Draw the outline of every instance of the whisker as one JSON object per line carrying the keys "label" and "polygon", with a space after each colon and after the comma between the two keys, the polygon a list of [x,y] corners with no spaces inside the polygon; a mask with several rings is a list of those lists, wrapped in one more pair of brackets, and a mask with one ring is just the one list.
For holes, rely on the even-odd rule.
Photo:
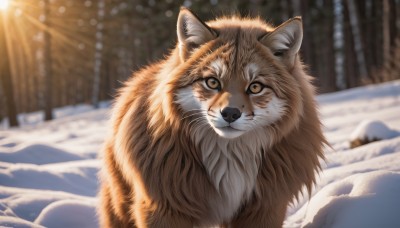
{"label": "whisker", "polygon": [[200,122],[196,122],[197,125],[193,125],[193,127],[199,127],[208,126],[210,129],[211,127],[208,123],[204,121],[205,122],[201,121]]}
{"label": "whisker", "polygon": [[201,112],[196,112],[198,113],[194,113],[183,117],[180,119],[182,120],[189,117],[201,114]]}
{"label": "whisker", "polygon": [[202,109],[192,109],[185,112],[199,111],[206,111]]}
{"label": "whisker", "polygon": [[206,114],[205,110],[201,109],[193,109],[191,110],[190,110],[184,113],[182,118],[180,119],[182,120],[191,116],[203,114]]}
{"label": "whisker", "polygon": [[201,117],[197,117],[199,118],[196,118],[190,121],[188,125],[189,127],[190,125],[191,124],[197,122],[195,121],[199,121],[203,118]]}

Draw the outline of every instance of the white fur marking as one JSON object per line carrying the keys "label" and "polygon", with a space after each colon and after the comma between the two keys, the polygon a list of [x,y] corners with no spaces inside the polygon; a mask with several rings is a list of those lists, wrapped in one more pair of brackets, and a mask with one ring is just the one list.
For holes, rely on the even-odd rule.
{"label": "white fur marking", "polygon": [[176,98],[175,103],[179,104],[185,111],[195,111],[193,110],[199,111],[199,110],[201,107],[201,105],[199,101],[194,96],[193,90],[191,86],[190,86],[183,88],[178,90],[178,91],[176,94]]}
{"label": "white fur marking", "polygon": [[257,109],[254,111],[256,116],[260,115],[262,119],[262,124],[265,126],[270,124],[280,119],[283,115],[285,111],[285,106],[286,102],[283,100],[274,96],[268,104],[267,108],[263,109]]}
{"label": "white fur marking", "polygon": [[246,79],[250,82],[252,82],[257,75],[259,71],[259,69],[257,65],[253,63],[248,64],[245,68],[245,75]]}
{"label": "white fur marking", "polygon": [[218,58],[218,59],[215,60],[210,63],[210,66],[215,72],[216,73],[221,77],[224,77],[222,76],[226,75],[227,67],[223,60]]}

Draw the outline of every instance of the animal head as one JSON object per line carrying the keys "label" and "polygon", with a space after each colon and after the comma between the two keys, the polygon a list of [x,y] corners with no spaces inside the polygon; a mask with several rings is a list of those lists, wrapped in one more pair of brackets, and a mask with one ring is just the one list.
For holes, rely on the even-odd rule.
{"label": "animal head", "polygon": [[302,23],[300,18],[294,18],[275,28],[268,25],[260,19],[248,19],[234,17],[228,18],[221,18],[207,23],[202,21],[188,9],[182,8],[178,18],[177,29],[178,39],[179,65],[174,76],[175,94],[174,102],[179,105],[183,118],[191,118],[191,124],[204,127],[210,126],[219,136],[226,138],[235,138],[259,128],[276,128],[286,120],[292,118],[297,118],[295,109],[298,109],[301,98],[297,81],[292,73],[298,60],[298,53],[302,39]]}

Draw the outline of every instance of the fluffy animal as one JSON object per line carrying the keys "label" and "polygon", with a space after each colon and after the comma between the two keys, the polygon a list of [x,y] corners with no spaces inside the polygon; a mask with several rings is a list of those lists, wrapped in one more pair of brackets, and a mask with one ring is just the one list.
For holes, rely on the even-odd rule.
{"label": "fluffy animal", "polygon": [[120,91],[113,108],[111,134],[105,142],[101,175],[100,206],[99,214],[102,227],[216,227],[281,227],[289,204],[301,194],[304,187],[310,192],[315,181],[315,174],[319,169],[326,141],[322,133],[314,98],[314,89],[298,54],[302,40],[302,20],[298,17],[291,19],[277,27],[272,27],[260,19],[225,17],[204,23],[188,9],[182,7],[177,22],[177,45],[165,59],[136,72]]}

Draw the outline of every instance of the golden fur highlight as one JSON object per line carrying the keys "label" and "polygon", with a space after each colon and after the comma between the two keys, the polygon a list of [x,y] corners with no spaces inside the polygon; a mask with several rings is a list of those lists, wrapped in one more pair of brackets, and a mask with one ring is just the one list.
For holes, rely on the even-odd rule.
{"label": "golden fur highlight", "polygon": [[[290,59],[281,60],[273,55],[271,47],[259,40],[276,29],[258,19],[228,17],[205,23],[213,33],[203,37],[218,36],[197,46],[178,45],[166,59],[137,72],[125,84],[115,102],[111,119],[113,129],[104,146],[101,176],[100,205],[99,212],[102,227],[202,227],[219,225],[226,227],[281,227],[283,222],[288,204],[298,197],[304,185],[310,193],[315,180],[315,174],[320,168],[319,160],[324,158],[322,149],[327,143],[322,133],[314,98],[314,88],[311,83],[311,77],[307,76],[298,56],[289,64]],[[227,85],[238,79],[237,87],[241,89],[242,82],[247,80],[242,71],[250,62],[258,65],[265,74],[260,76],[274,89],[256,99],[248,98],[247,103],[254,102],[263,107],[267,105],[272,94],[285,101],[284,111],[281,118],[268,126],[262,126],[234,139],[228,139],[218,136],[202,118],[202,114],[196,110],[185,110],[178,96],[178,91],[191,88],[200,95],[199,100],[210,100],[210,92],[203,92],[199,81],[210,71],[210,63],[220,57],[228,67],[225,77],[218,78]],[[195,17],[184,9],[180,12],[187,17]],[[222,94],[217,94],[212,105],[218,105],[224,102],[215,102]],[[234,175],[240,179],[230,180],[228,175]],[[241,199],[231,198],[236,194],[241,195]],[[237,192],[235,187],[240,187],[244,190]]]}

